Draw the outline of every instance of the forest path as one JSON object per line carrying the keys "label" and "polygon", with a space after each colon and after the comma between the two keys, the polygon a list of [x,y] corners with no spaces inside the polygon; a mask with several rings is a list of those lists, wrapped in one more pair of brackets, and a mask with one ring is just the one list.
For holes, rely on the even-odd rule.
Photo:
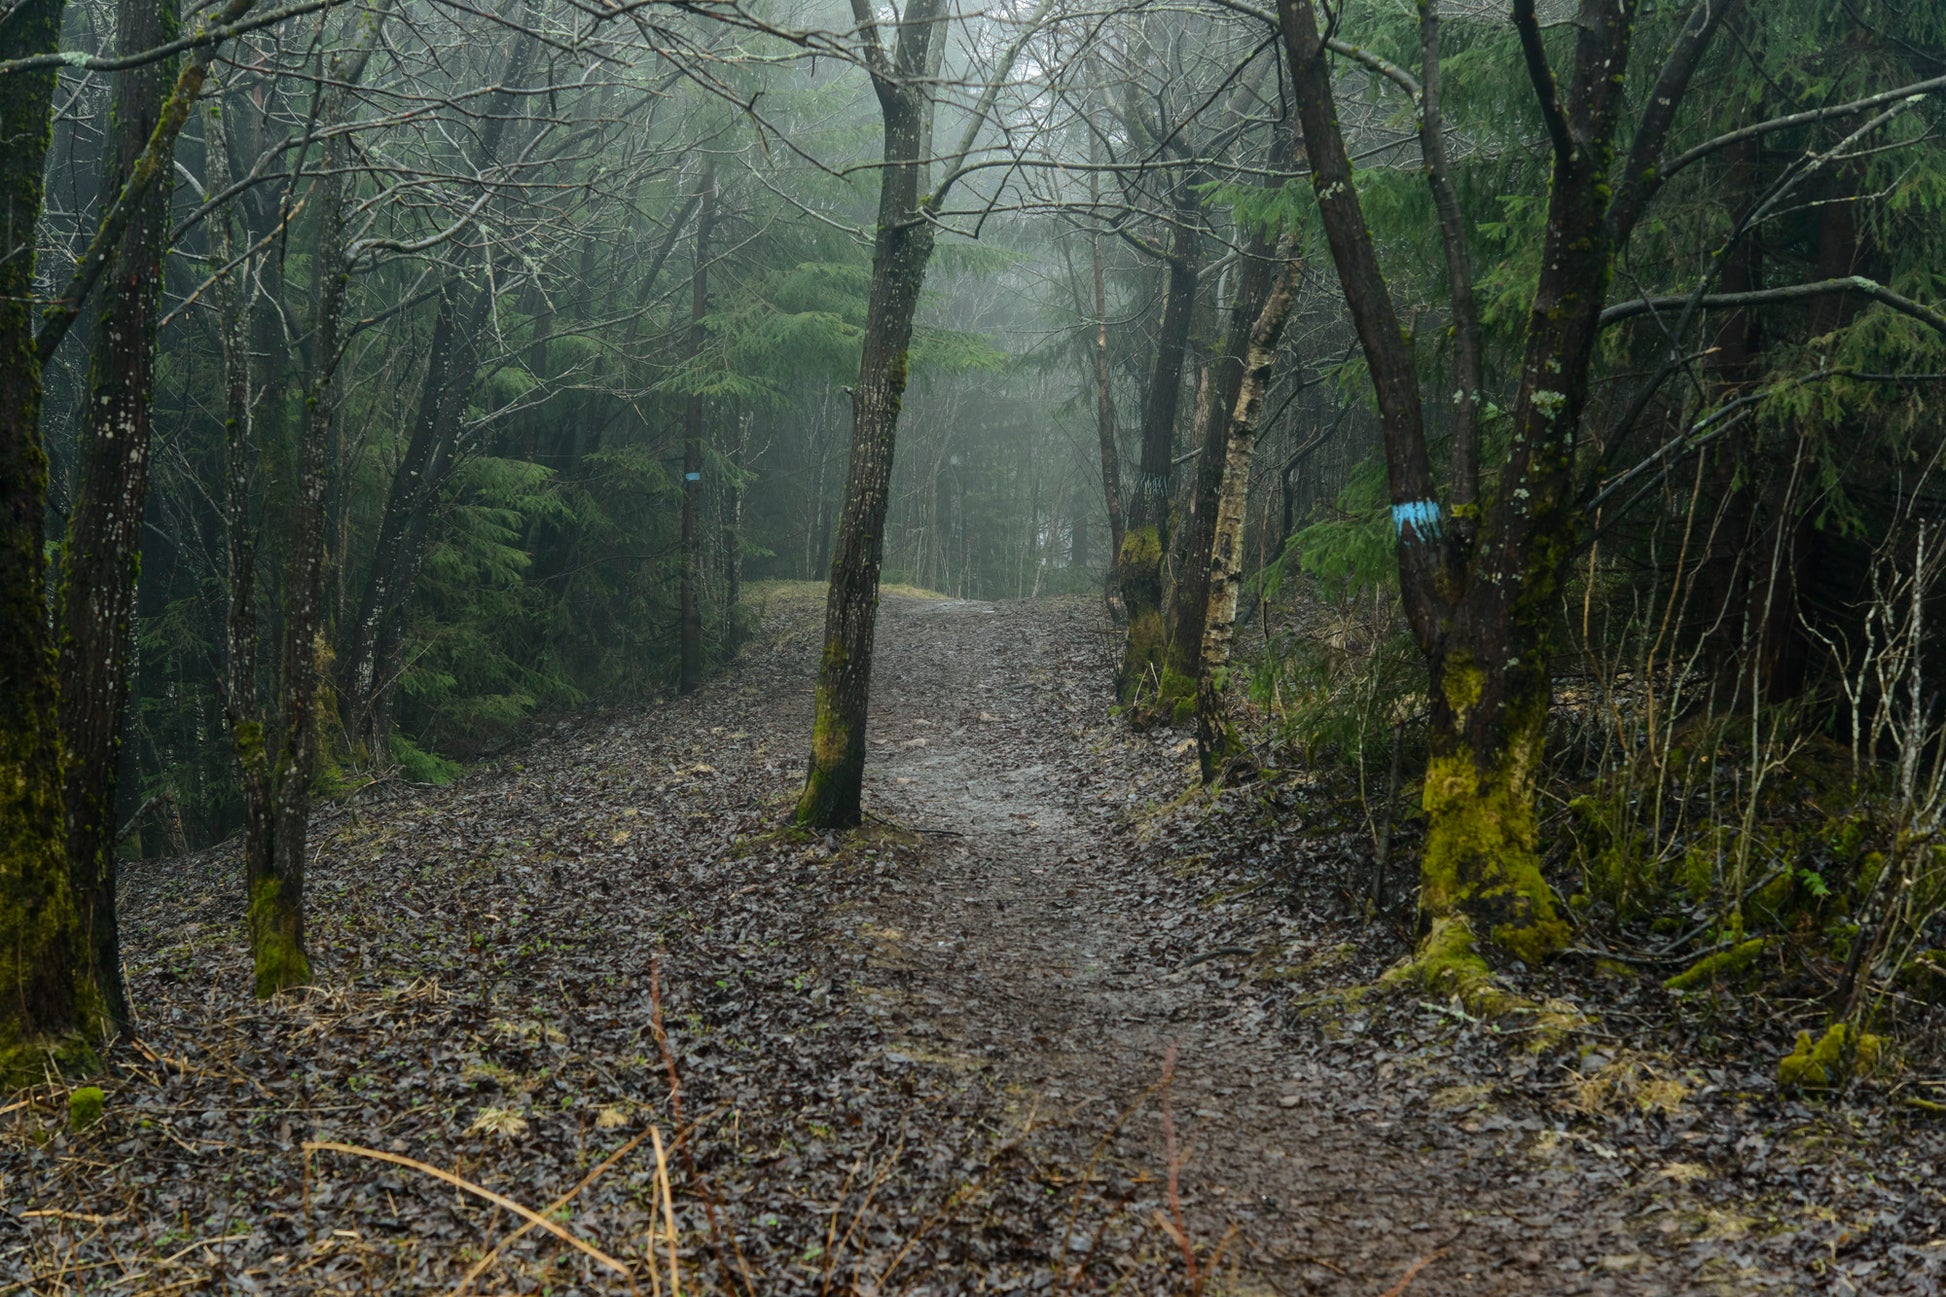
{"label": "forest path", "polygon": [[[143,1040],[112,1054],[101,1120],[71,1131],[66,1086],[42,1086],[0,1110],[0,1290],[412,1294],[652,1291],[669,1231],[648,1135],[682,1130],[672,1204],[687,1289],[769,1297],[1109,1293],[1185,1297],[1184,1260],[1171,1235],[1158,1081],[1172,1045],[1182,1208],[1202,1262],[1229,1235],[1209,1297],[1826,1291],[1835,1264],[1876,1293],[1937,1291],[1932,1198],[1887,1183],[1891,1165],[1932,1194],[1932,1155],[1869,1142],[1848,1153],[1833,1122],[1748,1100],[1762,1079],[1710,1073],[1723,1103],[1669,1097],[1652,1113],[1624,1083],[1675,1067],[1606,1035],[1537,1060],[1513,1032],[1409,995],[1360,995],[1401,948],[1344,902],[1340,883],[1362,855],[1287,786],[1188,800],[1194,761],[1179,734],[1136,734],[1109,713],[1108,678],[1118,640],[1092,599],[984,603],[887,596],[879,632],[865,805],[884,825],[841,836],[786,828],[808,735],[823,591],[789,585],[753,591],[763,627],[731,669],[693,695],[651,706],[565,716],[447,788],[386,784],[319,814],[306,900],[316,987],[264,1003],[252,997],[236,844],[127,868],[122,895],[125,962]],[[626,1265],[628,1278],[429,1173],[430,1167],[537,1209],[564,1195],[571,1229]],[[1791,1141],[1851,1160],[1844,1176],[1793,1161]],[[1855,1243],[1876,1228],[1894,1241],[1876,1258]]]}
{"label": "forest path", "polygon": [[[1202,910],[1225,897],[1196,880],[1197,859],[1171,866],[1135,844],[1128,820],[1144,799],[1180,791],[1188,774],[1179,736],[1132,738],[1105,714],[1107,672],[1116,644],[1097,607],[1080,601],[991,603],[888,598],[882,611],[875,676],[867,804],[890,823],[937,831],[922,868],[858,907],[858,932],[873,950],[865,997],[898,1047],[914,1060],[981,1068],[1081,1149],[1157,1083],[1171,1045],[1178,1050],[1172,1101],[1184,1149],[1183,1193],[1193,1235],[1205,1250],[1235,1226],[1236,1291],[1383,1293],[1425,1257],[1412,1293],[1667,1292],[1625,1219],[1628,1208],[1535,1165],[1516,1122],[1463,1120],[1492,1110],[1483,1076],[1453,1077],[1401,1050],[1393,1070],[1429,1074],[1419,1088],[1367,1086],[1358,1071],[1340,1071],[1319,1040],[1297,1044],[1237,975],[1247,951],[1304,971],[1332,965],[1345,934],[1262,915],[1245,942],[1196,948]],[[1166,1165],[1153,1101],[1132,1119],[1110,1154],[1159,1177]],[[1148,1217],[1161,1196],[1153,1182],[1138,1194]]]}

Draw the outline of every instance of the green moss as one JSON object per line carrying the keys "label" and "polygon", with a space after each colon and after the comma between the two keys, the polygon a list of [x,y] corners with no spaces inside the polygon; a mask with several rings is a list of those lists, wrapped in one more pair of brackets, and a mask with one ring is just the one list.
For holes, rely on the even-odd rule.
{"label": "green moss", "polygon": [[1853,897],[1862,899],[1869,895],[1885,865],[1885,857],[1882,853],[1874,851],[1864,855],[1859,863],[1858,869],[1853,881]]}
{"label": "green moss", "polygon": [[850,729],[840,717],[833,690],[821,685],[816,689],[816,708],[812,741],[813,760],[819,769],[834,769],[843,761],[849,745]]}
{"label": "green moss", "polygon": [[1197,705],[1198,683],[1195,678],[1166,665],[1161,668],[1158,705],[1167,708],[1171,722],[1177,725],[1185,724],[1194,719]]}
{"label": "green moss", "polygon": [[1699,845],[1692,845],[1686,852],[1679,867],[1677,880],[1693,902],[1701,903],[1711,895],[1716,873],[1716,853]]}
{"label": "green moss", "polygon": [[69,1097],[69,1122],[71,1129],[78,1132],[88,1129],[101,1119],[105,1105],[105,1094],[99,1087],[87,1086],[74,1090]]}
{"label": "green moss", "polygon": [[1485,683],[1484,673],[1478,665],[1463,655],[1455,654],[1445,664],[1441,674],[1442,690],[1448,705],[1461,723],[1483,695]]}
{"label": "green moss", "polygon": [[[1410,984],[1432,992],[1460,994],[1464,1002],[1468,993],[1481,993],[1492,986],[1490,970],[1478,951],[1475,935],[1464,917],[1455,915],[1437,919],[1412,959],[1389,970],[1380,980],[1386,984]],[[1493,988],[1492,994],[1505,995],[1503,991]]]}
{"label": "green moss", "polygon": [[1835,858],[1841,861],[1849,861],[1856,858],[1865,840],[1868,829],[1866,821],[1858,817],[1848,817],[1836,821],[1825,830],[1822,836],[1827,847]]}
{"label": "green moss", "polygon": [[1570,931],[1555,913],[1551,893],[1540,871],[1537,822],[1531,793],[1528,757],[1517,748],[1490,777],[1482,778],[1470,756],[1438,756],[1429,761],[1422,799],[1429,825],[1422,860],[1421,909],[1435,918],[1463,914],[1495,944],[1532,966],[1566,946]]}
{"label": "green moss", "polygon": [[1946,950],[1930,949],[1919,953],[1898,970],[1897,979],[1900,986],[1924,1001],[1935,1004],[1946,1002]]}
{"label": "green moss", "polygon": [[1162,558],[1162,549],[1159,529],[1153,526],[1130,528],[1125,532],[1117,563],[1123,571],[1159,568]]}
{"label": "green moss", "polygon": [[1457,999],[1467,1012],[1484,1019],[1532,1018],[1535,1033],[1528,1043],[1536,1051],[1551,1047],[1580,1019],[1570,1006],[1557,1002],[1540,1004],[1513,993],[1496,982],[1478,948],[1473,930],[1463,915],[1438,918],[1412,958],[1387,971],[1381,978],[1381,985],[1412,987],[1445,999]]}
{"label": "green moss", "polygon": [[1798,877],[1787,870],[1756,891],[1751,897],[1750,908],[1754,923],[1782,924],[1794,908],[1793,902],[1798,899]]}
{"label": "green moss", "polygon": [[1664,986],[1672,990],[1687,991],[1748,972],[1767,944],[1767,938],[1759,937],[1738,944],[1703,958],[1684,971],[1666,979]]}
{"label": "green moss", "polygon": [[1849,1079],[1876,1071],[1885,1058],[1884,1037],[1861,1032],[1845,1023],[1837,1023],[1814,1041],[1809,1031],[1799,1031],[1793,1051],[1778,1063],[1778,1086],[1789,1089],[1816,1090],[1829,1089]]}
{"label": "green moss", "polygon": [[273,878],[260,881],[253,890],[249,914],[255,965],[255,993],[258,998],[270,998],[284,990],[309,984],[311,973],[299,936],[298,916],[285,899],[280,881]]}
{"label": "green moss", "polygon": [[248,768],[255,768],[266,760],[262,725],[256,721],[245,721],[236,726],[233,735],[233,745],[241,763]]}

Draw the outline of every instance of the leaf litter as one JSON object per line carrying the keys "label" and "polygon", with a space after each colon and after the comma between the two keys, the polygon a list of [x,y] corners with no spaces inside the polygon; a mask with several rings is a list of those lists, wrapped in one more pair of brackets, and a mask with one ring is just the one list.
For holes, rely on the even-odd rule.
{"label": "leaf litter", "polygon": [[1632,1022],[1636,1049],[1579,1038],[1536,1056],[1514,1028],[1369,987],[1405,945],[1346,899],[1368,851],[1335,827],[1313,779],[1184,798],[1193,762],[1177,735],[1133,733],[1108,714],[1105,683],[1116,644],[1096,605],[886,599],[876,672],[867,829],[840,837],[785,828],[810,713],[818,605],[783,596],[735,669],[699,694],[645,711],[575,716],[450,788],[401,790],[320,816],[311,897],[317,989],[267,1004],[251,999],[235,858],[224,849],[129,868],[124,905],[128,973],[142,1039],[116,1052],[100,1121],[76,1133],[58,1082],[25,1093],[0,1118],[0,1284],[20,1292],[661,1292],[665,1284],[742,1293],[1162,1292],[1411,1294],[1938,1291],[1943,1269],[1938,1129],[1865,1102],[1813,1108],[1776,1094],[1757,1063],[1685,1069],[1666,1045],[1675,1017],[1646,990],[1591,981],[1569,991],[1594,1022]]}

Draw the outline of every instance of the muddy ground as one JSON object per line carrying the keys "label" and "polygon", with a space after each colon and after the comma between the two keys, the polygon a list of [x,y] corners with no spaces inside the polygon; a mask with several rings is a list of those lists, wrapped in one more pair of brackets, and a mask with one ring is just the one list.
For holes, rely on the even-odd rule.
{"label": "muddy ground", "polygon": [[1537,1053],[1529,1024],[1476,1022],[1455,1006],[1369,988],[1404,946],[1354,904],[1370,841],[1341,832],[1298,777],[1209,800],[1187,795],[1194,759],[1179,734],[1133,734],[1108,713],[1113,634],[1096,603],[886,599],[879,637],[866,831],[840,838],[784,830],[809,726],[817,592],[770,592],[763,633],[733,670],[697,695],[642,712],[574,718],[448,789],[382,787],[320,818],[311,904],[319,989],[267,1005],[251,1001],[235,858],[225,850],[133,867],[125,894],[128,968],[142,1039],[118,1054],[99,1123],[69,1131],[66,1087],[52,1083],[0,1107],[0,1292],[659,1292],[670,1280],[670,1228],[681,1283],[748,1293],[1162,1292],[1355,1294],[1937,1292],[1946,1273],[1938,1119],[1867,1091],[1842,1106],[1779,1096],[1764,1058],[1689,1048],[1698,1011],[1732,1020],[1755,1010],[1723,995],[1679,1006],[1652,981],[1556,979],[1591,1017],[1582,1031]]}

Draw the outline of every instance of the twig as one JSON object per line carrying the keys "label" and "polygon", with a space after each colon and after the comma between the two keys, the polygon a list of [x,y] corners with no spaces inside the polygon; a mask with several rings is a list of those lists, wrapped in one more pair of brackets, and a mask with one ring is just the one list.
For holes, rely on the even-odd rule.
{"label": "twig", "polygon": [[1449,1249],[1442,1247],[1412,1263],[1397,1284],[1379,1296],[1382,1297],[1401,1297],[1411,1282],[1419,1273],[1433,1262],[1445,1256]]}
{"label": "twig", "polygon": [[1194,1246],[1190,1240],[1181,1205],[1180,1188],[1180,1162],[1175,1125],[1170,1097],[1177,1054],[1177,1044],[1172,1042],[1166,1051],[1160,1088],[1160,1099],[1164,1133],[1167,1180],[1167,1200],[1174,1226],[1173,1233],[1183,1254],[1186,1268],[1187,1291],[1193,1297],[1199,1297],[1201,1290]]}
{"label": "twig", "polygon": [[658,1128],[652,1126],[650,1131],[657,1165],[657,1175],[661,1188],[661,1203],[664,1216],[669,1253],[669,1269],[671,1297],[681,1297],[678,1238],[673,1210],[672,1192],[666,1156]]}
{"label": "twig", "polygon": [[1180,966],[1183,970],[1223,957],[1243,957],[1254,956],[1257,952],[1255,947],[1232,945],[1215,948],[1191,957]]}
{"label": "twig", "polygon": [[[704,1205],[712,1249],[721,1272],[727,1279],[731,1271],[723,1251],[714,1195],[697,1168],[683,1122],[681,1088],[677,1065],[664,1028],[660,984],[660,963],[658,955],[651,961],[651,1029],[663,1060],[670,1084],[670,1099],[676,1148],[682,1158],[685,1170],[695,1185]],[[755,1288],[740,1247],[733,1239],[746,1294],[754,1296]]]}
{"label": "twig", "polygon": [[[591,1170],[580,1182],[546,1207],[541,1215],[550,1216],[565,1206],[581,1193],[598,1177],[641,1144],[649,1132],[645,1132],[630,1140]],[[460,1297],[494,1263],[503,1251],[535,1227],[534,1222],[529,1221],[493,1248],[475,1264],[454,1288],[448,1297]]]}
{"label": "twig", "polygon": [[307,1154],[318,1151],[335,1152],[403,1166],[433,1177],[518,1215],[622,1276],[633,1294],[639,1291],[627,1266],[548,1219],[515,1201],[435,1166],[401,1155],[333,1141],[304,1141],[300,1147]]}

